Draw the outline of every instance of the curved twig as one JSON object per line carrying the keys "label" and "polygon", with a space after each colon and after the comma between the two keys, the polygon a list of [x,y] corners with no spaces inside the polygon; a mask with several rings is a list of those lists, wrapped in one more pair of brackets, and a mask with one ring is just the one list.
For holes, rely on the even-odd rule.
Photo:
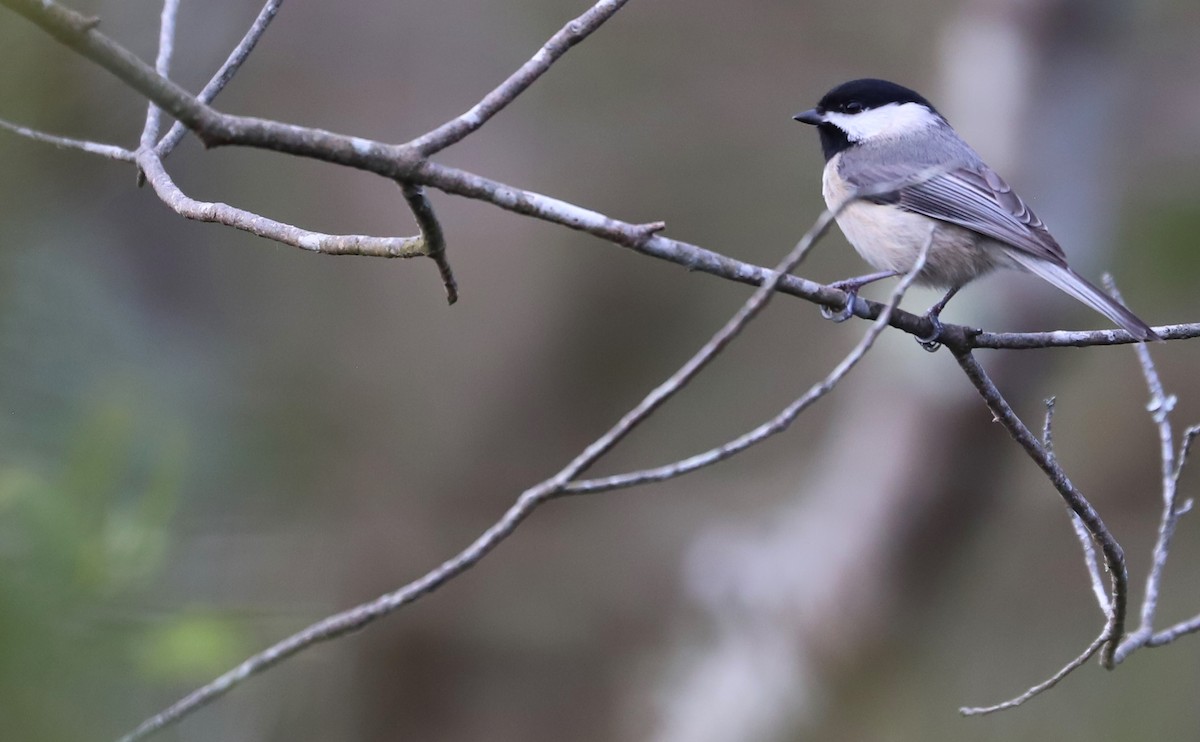
{"label": "curved twig", "polygon": [[172,210],[186,218],[198,221],[219,223],[284,244],[312,252],[333,255],[352,255],[409,258],[427,255],[425,241],[421,236],[401,237],[380,237],[365,235],[333,235],[303,229],[225,204],[195,200],[183,193],[170,177],[153,149],[139,151],[134,159],[159,198]]}
{"label": "curved twig", "polygon": [[1101,664],[1110,670],[1114,665],[1114,654],[1124,632],[1128,587],[1128,577],[1123,550],[1088,500],[1077,490],[1063,470],[1015,413],[970,351],[952,349],[954,357],[982,397],[994,416],[1048,477],[1070,509],[1083,522],[1092,538],[1099,544],[1111,582],[1111,596],[1101,655]]}
{"label": "curved twig", "polygon": [[412,184],[400,183],[403,194],[418,224],[424,254],[433,260],[437,267],[446,292],[447,302],[452,305],[458,300],[457,283],[446,256],[446,243],[442,229],[430,202],[421,187]]}

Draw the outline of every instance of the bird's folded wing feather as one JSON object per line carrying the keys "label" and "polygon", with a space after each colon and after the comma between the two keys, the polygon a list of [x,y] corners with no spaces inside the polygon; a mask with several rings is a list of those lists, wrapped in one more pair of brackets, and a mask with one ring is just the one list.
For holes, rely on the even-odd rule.
{"label": "bird's folded wing feather", "polygon": [[[963,227],[995,239],[1031,256],[1059,265],[1067,265],[1064,253],[1042,222],[1001,177],[985,165],[952,168],[871,200],[894,204],[904,209]],[[869,179],[875,182],[886,182],[887,173],[876,173]]]}

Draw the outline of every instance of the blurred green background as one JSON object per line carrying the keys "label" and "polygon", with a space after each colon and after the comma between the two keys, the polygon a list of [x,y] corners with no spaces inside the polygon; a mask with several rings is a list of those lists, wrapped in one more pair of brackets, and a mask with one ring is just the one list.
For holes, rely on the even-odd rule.
{"label": "blurred green background", "polygon": [[[749,289],[638,256],[590,237],[434,192],[463,296],[449,309],[430,262],[316,256],[171,214],[127,167],[0,133],[0,722],[5,740],[110,739],[244,657],[321,617],[407,583],[463,548],[528,486],[552,474],[681,363],[746,299]],[[721,466],[658,486],[548,504],[474,571],[365,632],[304,652],[159,738],[243,740],[892,740],[1195,739],[1198,641],[1136,655],[1114,674],[1089,666],[1028,707],[984,719],[961,719],[957,707],[1002,701],[1054,672],[1101,629],[1074,538],[1055,492],[994,424],[945,353],[926,355],[908,338],[888,337],[849,380],[787,433]],[[666,220],[669,234],[757,264],[774,264],[821,210],[817,137],[790,119],[840,80],[885,76],[924,91],[1048,222],[1084,274],[1115,273],[1130,305],[1151,323],[1199,321],[1200,251],[1200,6],[1193,1],[984,0],[959,2],[635,0],[484,129],[436,159],[634,222]],[[587,2],[428,0],[422,2],[288,3],[218,107],[397,143],[469,108]],[[981,355],[1032,427],[1040,424],[1043,397],[1058,395],[1058,456],[1123,541],[1139,588],[1157,520],[1157,449],[1134,356],[1126,347]],[[725,441],[774,413],[835,364],[865,328],[824,323],[813,306],[781,298],[708,372],[597,469],[606,473],[669,461]],[[167,164],[184,191],[322,231],[406,235],[414,228],[395,186],[373,176],[232,147],[206,153],[190,138]],[[9,11],[0,9],[0,118],[58,133],[135,146],[145,105],[120,84]],[[954,301],[945,318],[1001,330],[1104,326],[1101,319],[1026,276],[983,280]],[[256,2],[183,2],[174,78],[198,90],[259,11]],[[1200,526],[1185,518],[1167,575],[1160,624],[1200,612]],[[111,35],[152,60],[159,4],[79,1]],[[1200,420],[1199,345],[1177,342],[1152,349],[1170,391],[1178,392],[1177,426]],[[831,235],[799,273],[825,282],[865,271],[839,235]],[[934,296],[918,292],[905,305],[920,311]]]}

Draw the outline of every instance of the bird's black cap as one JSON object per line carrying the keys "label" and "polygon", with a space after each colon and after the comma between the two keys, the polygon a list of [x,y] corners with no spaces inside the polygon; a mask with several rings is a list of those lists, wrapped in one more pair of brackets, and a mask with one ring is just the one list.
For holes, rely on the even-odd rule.
{"label": "bird's black cap", "polygon": [[849,106],[851,111],[856,105],[860,110],[877,108],[890,104],[917,103],[935,112],[936,110],[928,100],[913,90],[892,82],[880,79],[864,78],[847,82],[837,86],[825,94],[818,103],[817,110],[846,112]]}

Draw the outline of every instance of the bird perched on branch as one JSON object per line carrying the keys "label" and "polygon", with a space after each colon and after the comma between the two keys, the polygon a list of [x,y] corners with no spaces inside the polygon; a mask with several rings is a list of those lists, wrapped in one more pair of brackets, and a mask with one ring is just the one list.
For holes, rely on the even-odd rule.
{"label": "bird perched on branch", "polygon": [[949,291],[926,313],[935,330],[923,343],[934,343],[941,331],[939,314],[962,285],[997,268],[1014,268],[1031,272],[1102,314],[1141,341],[1161,339],[1144,321],[1070,268],[1061,246],[1019,196],[964,142],[931,103],[915,91],[885,80],[861,79],[839,85],[823,96],[816,107],[795,115],[795,120],[817,127],[826,162],[823,174],[823,196],[847,239],[865,261],[880,272],[833,283],[850,295],[845,308],[835,319],[841,321],[851,316],[857,291],[867,283],[908,272],[929,240],[926,264],[916,281]]}

